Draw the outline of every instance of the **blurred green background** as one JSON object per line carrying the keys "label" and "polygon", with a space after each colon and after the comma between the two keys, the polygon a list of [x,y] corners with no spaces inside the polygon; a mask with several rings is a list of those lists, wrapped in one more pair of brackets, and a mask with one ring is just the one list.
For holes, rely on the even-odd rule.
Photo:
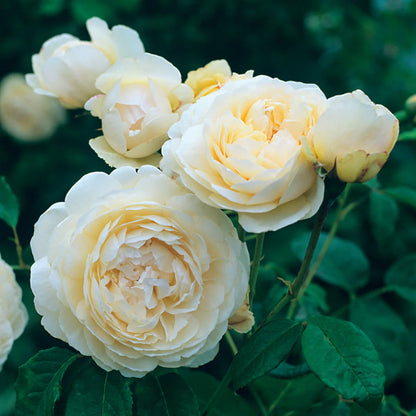
{"label": "blurred green background", "polygon": [[[328,97],[361,88],[374,102],[383,104],[394,112],[402,109],[406,98],[416,92],[416,1],[406,0],[262,0],[176,0],[109,0],[101,2],[94,0],[0,0],[0,78],[11,72],[31,73],[31,56],[39,51],[43,42],[59,33],[69,33],[89,40],[84,23],[89,17],[98,16],[106,20],[110,26],[124,24],[138,31],[147,52],[161,55],[178,67],[185,80],[187,72],[204,65],[214,59],[225,58],[234,72],[242,73],[252,68],[256,75],[263,74],[279,78],[318,84]],[[99,121],[83,111],[71,111],[68,116],[68,123],[61,126],[51,141],[34,144],[21,144],[0,129],[0,175],[4,175],[16,193],[22,208],[18,229],[23,246],[27,248],[37,219],[52,203],[63,200],[68,190],[83,174],[96,170],[111,171],[88,146],[88,139],[98,136]],[[373,236],[363,232],[370,224],[368,208],[353,212],[340,229],[339,235],[353,240],[363,248],[372,263],[372,276],[376,281],[400,255],[416,251],[416,217],[413,209],[401,208],[395,237],[378,246]],[[33,310],[27,272],[18,272],[17,277],[24,290],[24,296],[32,317],[24,336],[17,341],[0,377],[0,416],[10,415],[13,407],[13,385],[17,367],[40,349],[60,344],[39,327],[39,318]],[[416,322],[415,306],[403,305],[394,297],[388,301],[401,315],[409,334],[407,347],[400,350],[400,364],[408,363],[389,380],[389,392],[399,394],[408,408],[416,407],[415,390],[416,361],[414,357]],[[396,146],[387,165],[378,178],[382,187],[407,186],[416,189],[416,142],[405,142]],[[299,262],[287,242],[310,225],[306,222],[284,230],[269,240],[268,253],[276,252],[280,266],[294,272]],[[6,225],[0,224],[0,252],[7,262],[17,264],[10,231]],[[31,254],[26,248],[28,262]]]}

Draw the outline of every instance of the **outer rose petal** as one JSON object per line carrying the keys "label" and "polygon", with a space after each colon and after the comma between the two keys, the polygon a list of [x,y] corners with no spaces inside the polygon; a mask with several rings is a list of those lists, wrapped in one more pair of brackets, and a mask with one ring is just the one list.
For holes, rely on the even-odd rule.
{"label": "outer rose petal", "polygon": [[197,195],[203,202],[218,208],[235,210],[239,215],[239,222],[248,232],[261,232],[278,229],[315,214],[323,198],[323,181],[317,176],[312,162],[302,151],[302,141],[326,107],[326,98],[317,86],[283,81],[262,76],[255,78],[229,82],[219,90],[201,98],[183,113],[180,120],[171,127],[168,133],[171,139],[163,145],[161,167],[163,171],[172,176],[178,176],[183,184]]}
{"label": "outer rose petal", "polygon": [[21,300],[22,292],[15,279],[14,273],[11,267],[0,258],[0,371],[12,347],[14,340],[20,336],[28,320],[28,315],[26,309]]}
{"label": "outer rose petal", "polygon": [[109,175],[97,172],[86,175],[72,187],[63,203],[56,204],[43,214],[36,226],[32,244],[36,260],[32,267],[31,282],[37,311],[42,315],[42,324],[53,335],[67,342],[83,354],[92,356],[98,365],[108,371],[116,369],[126,376],[142,377],[157,366],[172,367],[202,365],[215,356],[219,341],[226,331],[229,319],[243,302],[247,291],[249,271],[249,256],[246,246],[240,242],[233,225],[225,214],[200,202],[196,197],[151,166],[142,166],[137,174],[132,167],[117,168]]}

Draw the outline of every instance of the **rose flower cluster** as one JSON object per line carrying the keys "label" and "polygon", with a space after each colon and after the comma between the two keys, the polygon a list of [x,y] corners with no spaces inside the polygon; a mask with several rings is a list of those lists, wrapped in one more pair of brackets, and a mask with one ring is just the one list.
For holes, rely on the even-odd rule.
{"label": "rose flower cluster", "polygon": [[145,52],[138,33],[124,26],[115,26],[110,30],[104,21],[93,17],[86,24],[92,40],[84,41],[66,33],[46,41],[39,54],[33,56],[33,73],[25,78],[36,93],[57,98],[66,108],[83,108],[102,121],[102,135],[89,141],[91,148],[115,170],[109,175],[97,171],[84,176],[69,191],[64,202],[55,203],[38,219],[31,245],[35,260],[30,273],[37,311],[42,315],[42,324],[49,333],[66,342],[107,370],[117,369],[125,376],[141,377],[156,367],[200,366],[214,358],[220,340],[229,327],[245,333],[253,326],[253,316],[248,306],[250,258],[245,243],[239,240],[236,229],[222,209],[238,213],[239,226],[251,234],[273,231],[315,215],[323,200],[326,174],[336,176],[344,182],[364,182],[375,176],[386,161],[398,137],[398,121],[384,106],[374,104],[361,90],[328,99],[317,85],[284,81],[248,71],[243,74],[234,74],[225,60],[217,60],[189,73],[184,82],[177,68],[162,57]]}

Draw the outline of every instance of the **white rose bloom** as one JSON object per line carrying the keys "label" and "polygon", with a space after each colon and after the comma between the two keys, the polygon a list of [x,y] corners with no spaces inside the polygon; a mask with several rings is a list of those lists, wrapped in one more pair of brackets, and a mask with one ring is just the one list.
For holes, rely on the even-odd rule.
{"label": "white rose bloom", "polygon": [[22,333],[27,322],[28,318],[26,309],[21,300],[22,294],[21,288],[16,282],[14,273],[11,267],[0,257],[0,370],[8,355],[12,347],[14,340],[18,338]]}
{"label": "white rose bloom", "polygon": [[92,356],[96,363],[106,370],[118,370],[125,376],[141,377],[159,365],[164,367],[199,366],[213,359],[217,351],[219,341],[227,329],[228,320],[244,301],[248,285],[249,258],[246,246],[239,241],[231,221],[220,211],[204,205],[193,195],[152,166],[144,166],[137,172],[131,167],[116,168],[110,175],[98,172],[89,174],[80,179],[67,194],[65,201],[51,206],[40,218],[36,225],[31,245],[35,260],[31,273],[31,283],[37,311],[43,316],[42,323],[50,334],[65,341],[85,355]]}
{"label": "white rose bloom", "polygon": [[109,30],[108,24],[95,16],[87,21],[87,28],[92,41],[82,41],[70,34],[61,34],[50,39],[44,43],[39,54],[32,55],[32,63],[34,74],[28,74],[26,78],[28,83],[37,93],[57,97],[66,108],[82,108],[87,100],[98,92],[95,86],[96,78],[118,60],[127,57],[137,58],[144,53],[143,45],[136,31],[123,25],[118,25]]}
{"label": "white rose bloom", "polygon": [[167,133],[170,126],[180,118],[177,111],[183,104],[192,100],[193,96],[192,90],[181,82],[181,74],[177,68],[160,56],[145,53],[138,59],[127,58],[117,62],[99,77],[96,82],[96,87],[105,94],[97,95],[88,100],[84,107],[94,115],[101,118],[103,135],[90,141],[91,148],[112,167],[128,166],[139,167],[145,164],[158,165],[161,155],[157,152],[168,138]]}
{"label": "white rose bloom", "polygon": [[56,129],[66,118],[65,110],[56,99],[36,94],[27,84],[23,75],[15,72],[4,77],[0,84],[0,123],[3,129],[13,137],[19,140],[29,142],[37,141],[49,138],[54,133]]}
{"label": "white rose bloom", "polygon": [[209,205],[238,212],[240,225],[247,231],[256,233],[278,229],[315,214],[322,202],[324,187],[322,179],[316,174],[313,163],[309,161],[302,151],[302,141],[325,108],[326,98],[316,85],[282,81],[264,76],[258,76],[251,79],[229,82],[219,90],[201,98],[184,112],[179,122],[174,124],[169,131],[170,140],[163,145],[161,168],[169,175],[178,175],[181,181],[203,201]]}
{"label": "white rose bloom", "polygon": [[387,160],[389,155],[397,140],[399,129],[399,123],[395,116],[383,106],[374,104],[362,91],[358,90],[351,93],[335,96],[328,100],[328,108],[321,116],[308,136],[308,140],[313,156],[328,172],[335,168],[338,179],[347,182],[365,182],[373,178],[380,170]]}

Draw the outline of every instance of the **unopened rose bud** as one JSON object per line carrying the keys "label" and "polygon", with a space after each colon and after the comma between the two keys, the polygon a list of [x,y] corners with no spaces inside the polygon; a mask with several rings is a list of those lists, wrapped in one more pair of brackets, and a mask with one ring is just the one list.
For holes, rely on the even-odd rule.
{"label": "unopened rose bud", "polygon": [[110,31],[105,21],[95,17],[87,20],[87,28],[92,41],[81,41],[77,38],[68,34],[61,34],[50,39],[44,43],[39,54],[33,55],[32,60],[34,74],[28,74],[26,79],[28,83],[37,93],[57,97],[66,108],[82,108],[89,98],[98,93],[95,84],[96,78],[118,60],[127,57],[137,58],[144,53],[143,45],[136,31],[122,25],[114,26]]}
{"label": "unopened rose bud", "polygon": [[39,95],[34,92],[26,83],[23,74],[13,73],[5,77],[0,84],[0,123],[3,129],[14,138],[23,141],[36,141],[49,138],[55,131],[58,126],[65,120],[65,110],[55,98]]}
{"label": "unopened rose bud", "polygon": [[189,71],[185,84],[192,88],[196,100],[213,92],[219,89],[228,82],[243,79],[253,78],[253,71],[248,71],[244,74],[233,74],[227,61],[223,59],[221,60],[215,60],[210,62],[205,66],[193,71]]}
{"label": "unopened rose bud", "polygon": [[316,161],[328,171],[335,169],[337,177],[344,182],[365,182],[373,178],[380,170],[385,163],[398,137],[399,127],[398,121],[392,113],[382,105],[375,105],[360,89],[353,92],[333,97],[328,100],[328,106],[319,118],[307,138],[308,143]]}
{"label": "unopened rose bud", "polygon": [[416,115],[416,94],[414,94],[407,98],[407,99],[405,103],[405,109],[408,114],[412,116]]}

